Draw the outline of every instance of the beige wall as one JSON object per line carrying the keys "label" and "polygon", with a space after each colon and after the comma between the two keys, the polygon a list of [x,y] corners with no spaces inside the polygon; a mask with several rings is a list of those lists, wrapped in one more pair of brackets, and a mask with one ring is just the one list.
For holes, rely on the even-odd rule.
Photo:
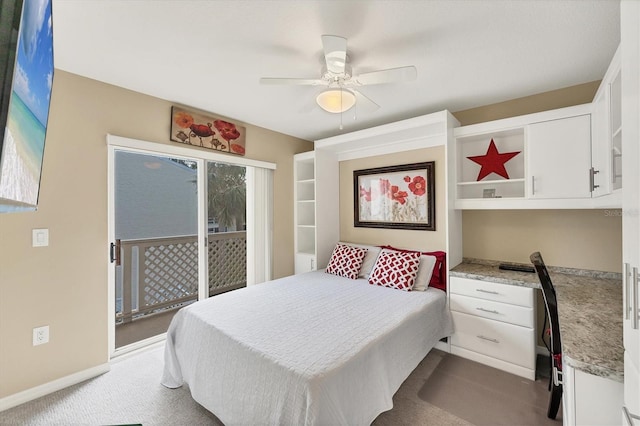
{"label": "beige wall", "polygon": [[619,272],[621,268],[621,225],[620,210],[542,210],[536,211],[503,210],[499,211],[483,211],[463,212],[463,253],[465,257],[524,263],[530,263],[529,256],[533,251],[540,251],[548,265],[595,270]]}
{"label": "beige wall", "polygon": [[[528,256],[533,251],[539,250],[549,265],[617,272],[621,272],[622,256],[622,223],[620,210],[560,210],[476,211],[468,210],[463,212],[463,256],[476,258],[529,263]],[[466,125],[592,102],[600,81],[588,83],[477,108],[453,113],[462,125]]]}
{"label": "beige wall", "polygon": [[[345,161],[340,162],[340,240],[345,241],[372,244],[390,244],[398,247],[428,250],[444,250],[446,242],[445,222],[445,152],[443,146],[435,147],[392,154]],[[378,167],[399,165],[426,161],[435,161],[436,231],[419,231],[354,227],[354,216],[353,171],[358,170]]]}
{"label": "beige wall", "polygon": [[[107,268],[107,133],[133,138],[168,144],[170,109],[172,103],[56,70],[44,161],[38,212],[0,215],[0,398],[103,363],[108,361],[107,334]],[[292,157],[294,153],[312,150],[312,143],[244,123],[247,128],[247,157],[278,164],[274,176],[274,275],[279,277],[293,273],[293,252]],[[31,248],[31,232],[32,228],[50,228],[50,247]],[[33,327],[50,325],[50,343],[33,348],[31,341]]]}
{"label": "beige wall", "polygon": [[462,126],[511,117],[527,114],[583,104],[592,102],[599,85],[600,81],[591,82],[516,99],[456,112],[452,114],[458,119]]}

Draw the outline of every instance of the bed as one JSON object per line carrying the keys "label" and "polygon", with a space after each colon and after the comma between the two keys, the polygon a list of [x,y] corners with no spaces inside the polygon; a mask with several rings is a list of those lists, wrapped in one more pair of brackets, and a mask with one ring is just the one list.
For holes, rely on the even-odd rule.
{"label": "bed", "polygon": [[289,425],[368,425],[382,412],[392,408],[392,397],[402,383],[440,339],[452,333],[452,324],[444,291],[430,287],[424,291],[402,291],[369,284],[366,278],[350,279],[320,271],[314,271],[279,279],[216,296],[185,307],[176,314],[168,330],[162,384],[171,389],[188,384],[194,400],[216,415],[226,425],[284,424]]}

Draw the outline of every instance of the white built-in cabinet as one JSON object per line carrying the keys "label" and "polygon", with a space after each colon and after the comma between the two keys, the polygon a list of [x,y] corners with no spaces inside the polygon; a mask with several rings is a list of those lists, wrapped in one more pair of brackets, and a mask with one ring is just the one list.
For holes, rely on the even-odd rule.
{"label": "white built-in cabinet", "polygon": [[564,370],[564,383],[563,416],[565,425],[620,424],[627,426],[640,426],[640,277],[640,66],[640,3],[636,0],[622,0],[620,9],[621,23],[621,44],[595,97],[593,112],[595,120],[593,129],[594,137],[599,142],[594,147],[594,158],[599,156],[600,163],[594,162],[594,166],[599,172],[595,183],[601,186],[599,195],[621,194],[622,214],[623,302],[622,306],[623,326],[624,362],[623,407],[621,413],[611,415],[595,408],[602,405],[603,400],[613,405],[620,396],[620,388],[605,379],[585,374],[569,367]]}
{"label": "white built-in cabinet", "polygon": [[622,187],[623,277],[623,339],[625,351],[624,360],[624,406],[621,424],[628,425],[640,425],[640,291],[639,287],[640,261],[640,77],[640,2],[633,0],[621,1],[621,43],[620,47],[622,107],[621,114],[621,125],[624,130],[621,136],[623,157],[624,183]]}
{"label": "white built-in cabinet", "polygon": [[[594,202],[594,193],[596,175],[593,165],[592,110],[592,104],[586,104],[466,126],[454,129],[457,157],[455,163],[456,188],[455,203],[457,209],[480,209],[609,208],[620,207],[620,198],[602,197]],[[504,164],[508,178],[493,173],[479,180],[480,165],[468,158],[472,156],[485,155],[492,140],[499,153],[519,152]],[[608,143],[604,137],[598,144]]]}
{"label": "white built-in cabinet", "polygon": [[455,332],[451,339],[451,353],[530,379],[535,381],[536,363],[535,300],[534,289],[530,288],[459,277],[450,277],[449,286],[450,302]]}
{"label": "white built-in cabinet", "polygon": [[296,274],[310,271],[325,268],[339,235],[339,170],[337,161],[332,153],[311,151],[294,155],[294,269]]}
{"label": "white built-in cabinet", "polygon": [[294,217],[295,225],[294,229],[295,249],[295,273],[307,272],[316,269],[316,232],[315,209],[315,165],[313,152],[294,155]]}
{"label": "white built-in cabinet", "polygon": [[594,170],[594,187],[593,196],[598,197],[607,195],[622,188],[622,131],[621,108],[622,97],[620,48],[618,48],[596,94],[592,103],[593,110],[592,117],[592,162]]}
{"label": "white built-in cabinet", "polygon": [[[340,162],[350,160],[438,146],[443,146],[446,150],[452,148],[453,128],[460,124],[447,110],[315,141],[314,151],[294,155],[294,206],[295,274],[325,267],[340,236]],[[462,262],[461,223],[461,212],[455,210],[448,194],[445,201],[446,216],[438,218],[437,227],[446,232],[446,245],[441,247],[412,247],[427,250],[445,250],[448,254],[448,264],[452,267]],[[447,171],[444,184],[449,189],[451,177],[447,163],[452,155],[447,154],[445,160],[435,165]],[[342,182],[342,188],[352,186],[352,176],[347,176],[348,182]],[[354,216],[350,215],[342,220],[352,221]]]}

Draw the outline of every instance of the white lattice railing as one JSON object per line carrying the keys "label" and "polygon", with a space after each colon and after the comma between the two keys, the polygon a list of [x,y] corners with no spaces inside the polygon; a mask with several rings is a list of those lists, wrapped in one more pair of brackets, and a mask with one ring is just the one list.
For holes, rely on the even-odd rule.
{"label": "white lattice railing", "polygon": [[[121,240],[121,264],[116,284],[116,322],[128,322],[146,315],[180,307],[197,299],[198,289],[198,267],[197,236],[173,237],[130,240]],[[209,234],[208,238],[209,294],[212,295],[246,286],[246,231]]]}

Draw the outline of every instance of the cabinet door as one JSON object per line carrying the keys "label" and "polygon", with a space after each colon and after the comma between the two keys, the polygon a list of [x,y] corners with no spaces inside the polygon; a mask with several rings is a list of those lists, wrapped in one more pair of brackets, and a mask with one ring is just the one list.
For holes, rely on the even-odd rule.
{"label": "cabinet door", "polygon": [[[628,411],[628,413],[637,416],[640,412],[640,373],[634,363],[630,358],[629,353],[625,352],[624,365],[624,403]],[[634,423],[632,419],[632,423],[625,422],[621,423],[624,425],[628,424],[631,426],[636,426],[640,423],[637,419]]]}
{"label": "cabinet door", "polygon": [[[587,426],[618,425],[620,419],[624,388],[622,383],[614,380],[590,374],[580,370],[564,364],[563,377],[564,393],[563,398],[568,400],[567,408],[574,410],[563,423],[566,425]],[[563,410],[563,419],[566,414]]]}
{"label": "cabinet door", "polygon": [[[622,222],[623,260],[625,264],[624,295],[623,337],[625,350],[625,403],[633,415],[640,416],[639,380],[628,381],[628,375],[638,374],[640,370],[640,328],[634,318],[639,314],[627,308],[640,304],[640,294],[637,281],[633,282],[632,275],[625,273],[640,269],[640,173],[638,169],[640,161],[640,1],[622,1],[621,6],[621,72],[623,93],[622,104],[622,149],[625,154],[622,158],[624,174]],[[631,299],[635,292],[636,304]]]}
{"label": "cabinet door", "polygon": [[528,194],[530,198],[546,199],[551,198],[591,198],[589,177],[591,164],[590,139],[591,141],[590,115],[579,116],[531,124],[527,128],[527,158],[529,182]]}
{"label": "cabinet door", "polygon": [[592,197],[598,197],[611,193],[611,180],[610,171],[612,162],[611,157],[611,141],[609,105],[609,90],[602,90],[593,101],[593,112],[591,117],[592,123],[592,137],[591,142],[592,166],[594,169],[594,187]]}
{"label": "cabinet door", "polygon": [[314,255],[309,254],[297,253],[295,256],[295,274],[298,274],[315,270],[316,268],[316,259]]}

